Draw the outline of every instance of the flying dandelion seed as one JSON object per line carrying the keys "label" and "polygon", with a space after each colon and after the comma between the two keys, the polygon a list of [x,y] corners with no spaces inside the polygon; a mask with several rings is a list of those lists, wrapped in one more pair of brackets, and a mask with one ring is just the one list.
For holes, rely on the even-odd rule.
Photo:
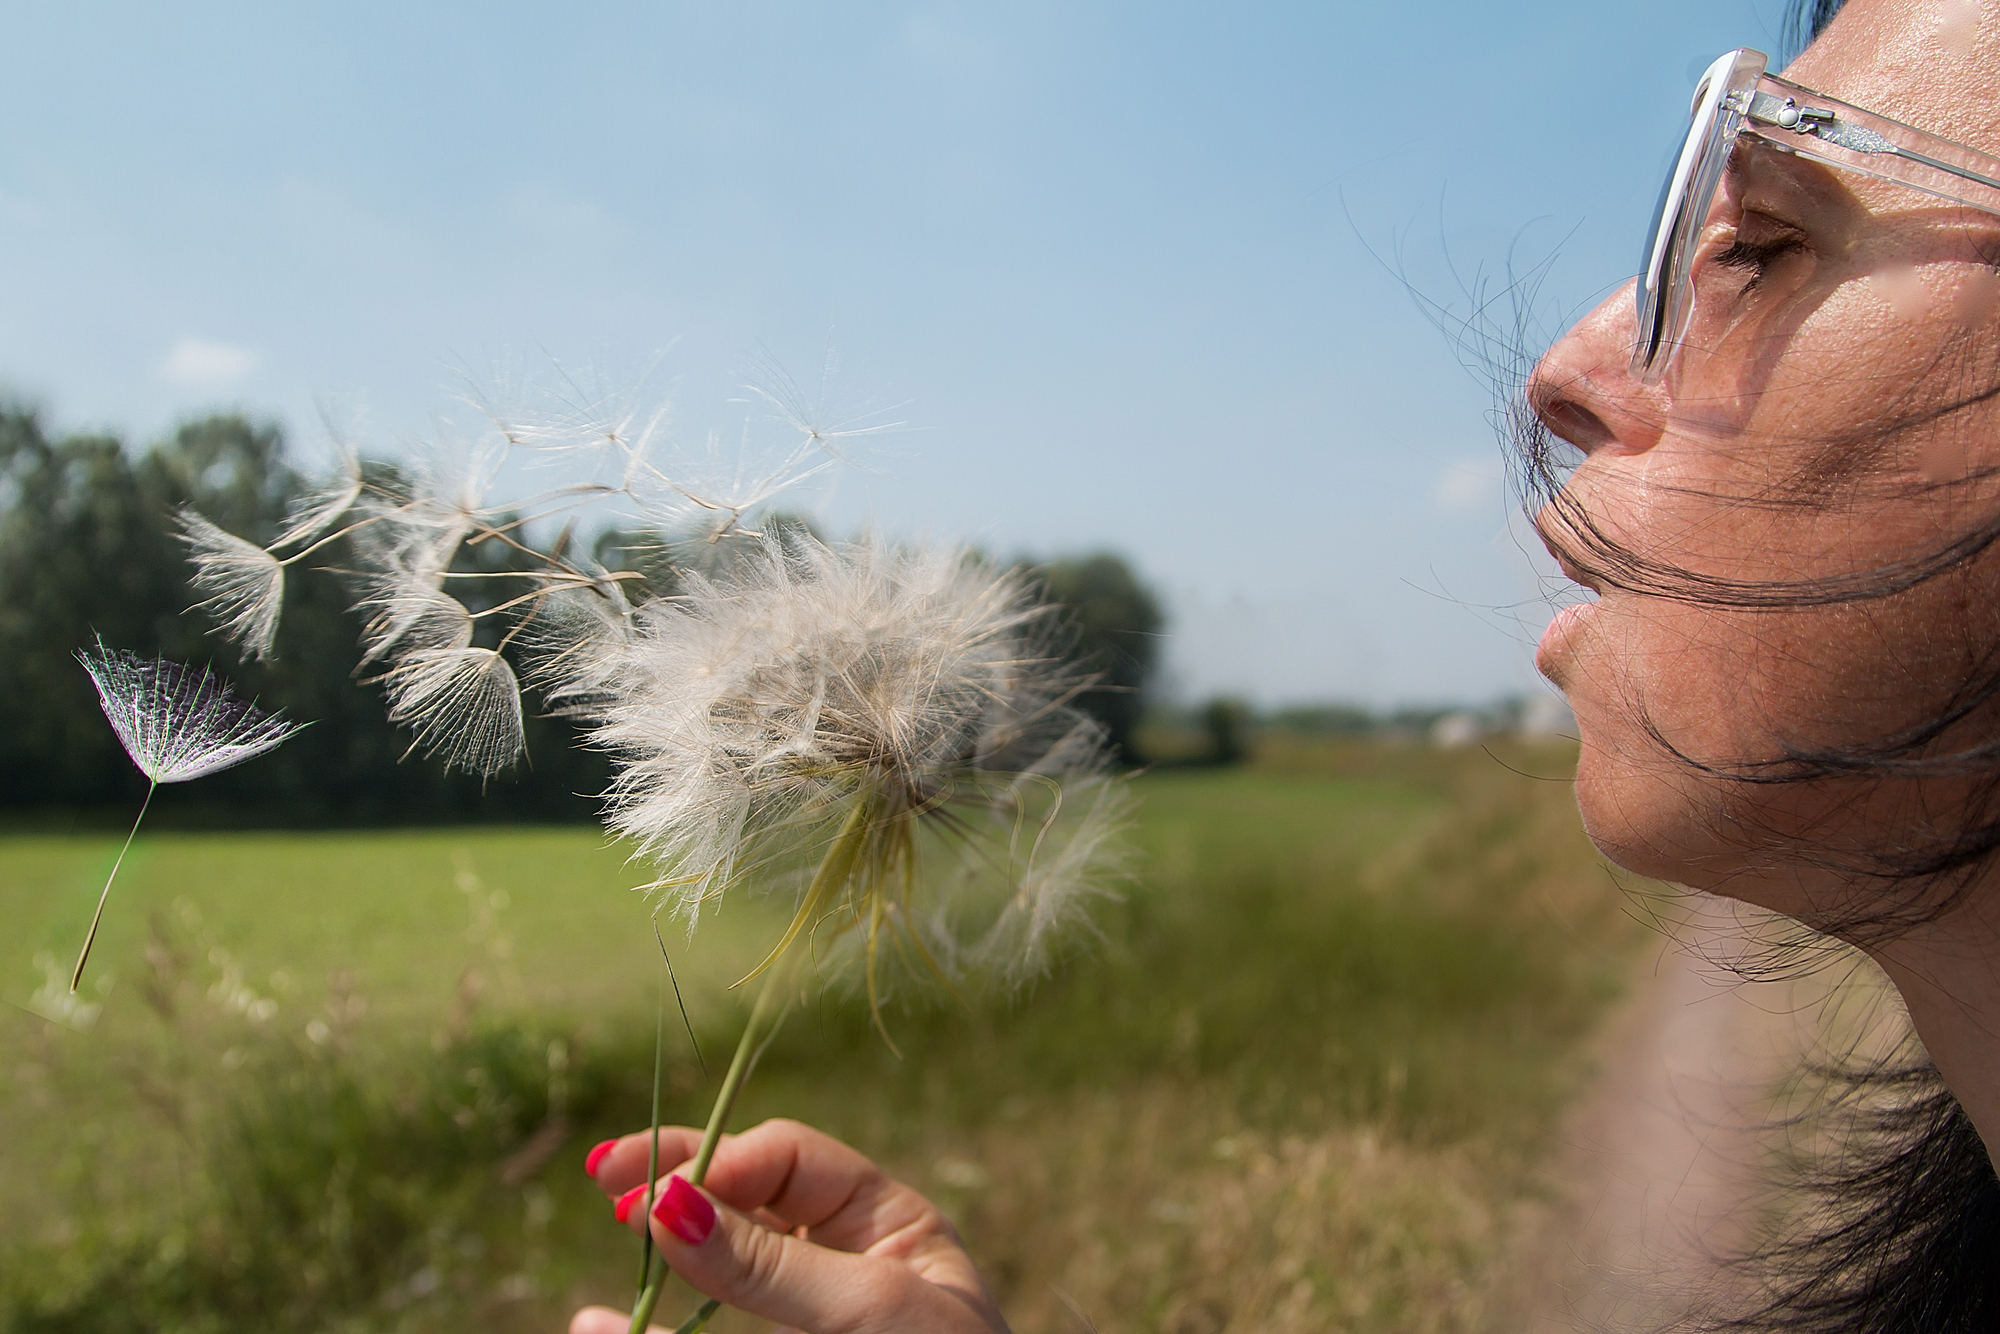
{"label": "flying dandelion seed", "polygon": [[263,661],[273,657],[284,590],[284,565],[270,552],[221,529],[191,509],[184,509],[178,517],[181,537],[194,567],[191,584],[208,597],[197,606],[214,616],[218,630],[240,646],[249,657]]}
{"label": "flying dandelion seed", "polygon": [[[197,606],[211,614],[218,630],[256,660],[272,660],[284,595],[286,567],[314,553],[347,531],[323,536],[357,505],[364,487],[359,457],[343,448],[341,466],[335,476],[288,506],[283,532],[267,549],[225,531],[189,507],[177,513],[179,536],[195,569],[190,583],[207,597]],[[281,560],[276,553],[288,547],[300,548]]]}
{"label": "flying dandelion seed", "polygon": [[74,995],[93,946],[111,886],[159,785],[185,782],[229,769],[273,749],[304,727],[264,713],[239,698],[205,667],[196,669],[158,657],[146,658],[126,650],[109,650],[100,641],[95,650],[78,650],[77,657],[92,679],[103,711],[128,756],[149,780],[148,792],[105,885],[71,979],[68,991]]}
{"label": "flying dandelion seed", "polygon": [[[191,509],[179,515],[180,535],[215,629],[256,660],[274,657],[289,566],[348,538],[342,567],[363,618],[361,664],[385,690],[392,719],[412,732],[411,749],[487,778],[500,773],[522,755],[520,681],[509,651],[516,639],[545,644],[556,625],[580,623],[560,605],[583,592],[602,604],[618,584],[644,580],[640,572],[608,570],[568,552],[582,512],[601,502],[623,507],[609,527],[651,534],[658,551],[694,541],[712,547],[756,530],[750,525],[780,496],[847,462],[852,441],[896,426],[867,413],[827,421],[828,375],[812,402],[775,368],[764,368],[773,387],[748,386],[753,398],[776,411],[746,420],[733,446],[712,430],[692,449],[668,433],[666,407],[559,368],[553,386],[515,385],[503,396],[468,394],[478,419],[373,477],[346,443],[334,472],[289,506],[277,540],[265,547],[228,532]],[[584,472],[578,481],[495,505],[490,496],[510,459],[526,454],[539,467],[568,464]],[[524,535],[544,522],[562,525],[554,545],[537,548]],[[494,636],[476,634],[481,621],[498,627]]]}

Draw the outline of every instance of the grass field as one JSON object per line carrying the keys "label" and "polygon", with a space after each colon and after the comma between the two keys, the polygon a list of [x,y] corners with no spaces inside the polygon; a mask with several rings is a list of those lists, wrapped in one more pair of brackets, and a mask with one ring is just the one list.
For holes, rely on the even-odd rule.
{"label": "grass field", "polygon": [[[1546,1187],[1537,1173],[1559,1112],[1587,1075],[1582,1052],[1644,933],[1575,826],[1563,748],[1444,752],[1361,747],[1269,749],[1248,769],[1163,771],[1138,778],[1140,876],[1057,974],[1024,999],[891,1011],[899,1061],[851,1003],[829,993],[787,1022],[737,1117],[797,1115],[850,1139],[948,1207],[1021,1330],[1080,1330],[1067,1298],[1104,1331],[1472,1330],[1510,1327]],[[0,1072],[0,1330],[557,1330],[582,1300],[625,1301],[637,1255],[578,1168],[589,1143],[643,1125],[661,967],[632,869],[590,829],[474,829],[378,833],[142,836],[116,890],[85,993],[102,1011],[50,1023],[49,969],[65,973],[117,839],[16,834],[0,840],[0,976],[6,1061]],[[670,943],[706,1073],[676,1023],[668,1034],[670,1116],[700,1120],[743,1009],[727,986],[771,939],[776,905],[743,903]],[[664,1315],[691,1300],[670,1288]]]}

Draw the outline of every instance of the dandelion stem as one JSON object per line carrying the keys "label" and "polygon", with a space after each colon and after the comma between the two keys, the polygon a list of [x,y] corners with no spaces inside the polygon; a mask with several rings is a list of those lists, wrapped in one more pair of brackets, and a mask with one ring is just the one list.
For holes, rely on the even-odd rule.
{"label": "dandelion stem", "polygon": [[720,1309],[721,1303],[718,1299],[711,1299],[706,1302],[686,1321],[675,1329],[674,1334],[700,1334],[716,1311]]}
{"label": "dandelion stem", "polygon": [[[711,1112],[705,1133],[687,1176],[690,1184],[701,1185],[738,1095],[774,1027],[771,1020],[790,968],[772,968],[767,974]],[[646,1282],[633,1311],[629,1334],[644,1334],[660,1294],[661,1280]],[[675,1332],[691,1334],[703,1328],[720,1303],[711,1300]],[[649,1180],[657,1170],[656,1163],[649,1171]],[[646,1201],[650,1211],[652,1198],[650,1190]],[[658,1118],[655,1112],[655,1144]],[[650,1243],[650,1226],[646,1231]]]}
{"label": "dandelion stem", "polygon": [[702,1184],[728,1119],[758,1055],[780,991],[789,970],[775,968],[770,971],[758,996],[716,1100],[688,1177],[690,1184]]}
{"label": "dandelion stem", "polygon": [[155,780],[149,783],[148,791],[103,889],[69,986],[69,994],[75,994],[95,940],[111,887],[147,810],[159,783]]}
{"label": "dandelion stem", "polygon": [[[701,1186],[740,1092],[776,1028],[775,1022],[791,967],[775,965],[799,935],[796,924],[762,967],[766,975],[712,1110],[701,1142],[686,1178],[691,1185]],[[864,796],[856,804],[824,857],[806,893],[800,914],[838,890],[852,873],[863,843],[870,831],[873,801]],[[722,1303],[711,1299],[676,1329],[675,1334],[699,1334]],[[658,1294],[655,1286],[641,1295],[641,1303],[634,1311],[630,1334],[644,1334]]]}
{"label": "dandelion stem", "polygon": [[[658,1138],[661,1121],[661,1095],[664,1043],[664,986],[657,998],[655,1058],[653,1077],[646,1208],[649,1217],[653,1202],[654,1188],[658,1178]],[[657,1302],[664,1269],[658,1281],[653,1276],[654,1249],[649,1225],[642,1230],[642,1259],[631,1334],[644,1334],[652,1310]]]}

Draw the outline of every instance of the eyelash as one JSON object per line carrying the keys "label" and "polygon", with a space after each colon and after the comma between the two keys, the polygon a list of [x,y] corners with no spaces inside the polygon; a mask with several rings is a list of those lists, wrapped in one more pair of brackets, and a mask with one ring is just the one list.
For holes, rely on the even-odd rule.
{"label": "eyelash", "polygon": [[1784,256],[1805,249],[1804,239],[1794,233],[1760,242],[1748,242],[1739,237],[1713,259],[1717,265],[1747,273],[1751,276],[1743,289],[1746,293],[1756,288],[1776,262]]}

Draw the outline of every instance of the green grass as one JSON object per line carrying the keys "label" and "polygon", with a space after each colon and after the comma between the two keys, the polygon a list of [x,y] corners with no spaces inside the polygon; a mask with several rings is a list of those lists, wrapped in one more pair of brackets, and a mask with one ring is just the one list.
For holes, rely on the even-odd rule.
{"label": "green grass", "polygon": [[[1478,1329],[1509,1318],[1493,1284],[1509,1265],[1508,1235],[1539,1208],[1533,1174],[1557,1114],[1585,1076],[1581,1045],[1616,993],[1636,931],[1575,826],[1565,785],[1522,778],[1485,755],[1350,747],[1268,754],[1249,770],[1164,772],[1139,778],[1141,875],[1055,976],[1026,998],[890,1009],[898,1061],[852,1002],[830,993],[790,1019],[745,1098],[738,1122],[781,1113],[814,1121],[879,1156],[953,1212],[1021,1329],[1074,1329],[1050,1288],[1073,1294],[1104,1330]],[[116,888],[92,968],[103,1015],[83,1033],[10,1009],[0,1079],[0,1330],[558,1329],[575,1302],[628,1296],[633,1248],[576,1168],[589,1142],[643,1124],[660,966],[633,868],[590,830],[469,829],[385,834],[142,836]],[[67,970],[116,839],[19,835],[0,840],[0,996],[29,1005],[40,953]],[[670,1115],[700,1119],[744,1006],[727,988],[781,923],[778,905],[744,903],[669,944],[709,1071],[670,1030]],[[1509,762],[1558,774],[1570,757],[1522,750]]]}

